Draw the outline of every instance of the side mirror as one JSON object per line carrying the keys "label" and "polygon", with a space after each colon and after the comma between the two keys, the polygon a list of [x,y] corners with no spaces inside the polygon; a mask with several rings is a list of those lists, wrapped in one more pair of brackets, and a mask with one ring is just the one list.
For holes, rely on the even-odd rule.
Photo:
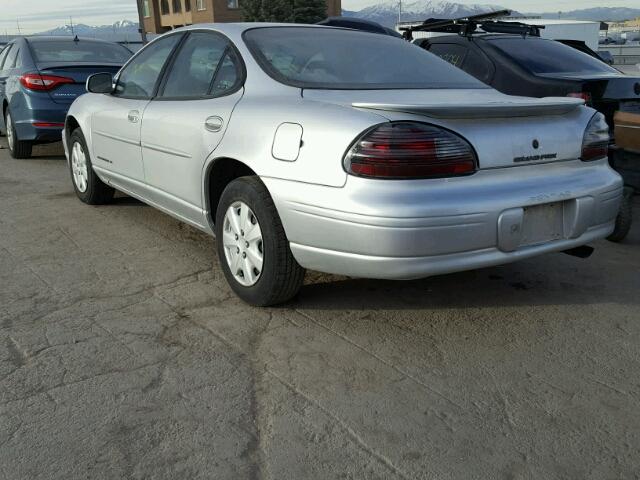
{"label": "side mirror", "polygon": [[113,90],[113,78],[112,74],[108,73],[97,73],[89,76],[86,82],[86,91],[93,93],[102,93],[100,94],[111,93]]}

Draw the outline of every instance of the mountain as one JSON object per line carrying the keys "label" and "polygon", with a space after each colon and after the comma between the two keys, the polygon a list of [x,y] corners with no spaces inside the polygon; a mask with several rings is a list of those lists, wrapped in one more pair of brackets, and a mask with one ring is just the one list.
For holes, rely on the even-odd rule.
{"label": "mountain", "polygon": [[110,25],[92,26],[81,24],[74,24],[72,29],[70,25],[66,25],[42,32],[38,35],[68,36],[77,35],[80,37],[85,37],[105,39],[113,41],[140,40],[140,34],[138,30],[139,23],[126,20],[121,20]]}
{"label": "mountain", "polygon": [[597,7],[592,8],[561,12],[559,17],[558,12],[548,13],[526,14],[524,15],[533,15],[551,19],[561,18],[579,20],[602,21],[624,21],[640,17],[640,9],[636,8],[618,7]]}
{"label": "mountain", "polygon": [[[402,21],[424,20],[428,18],[454,18],[489,12],[509,8],[491,4],[462,4],[440,0],[420,0],[408,1],[404,0],[403,4]],[[532,13],[526,13],[522,15],[550,19],[555,19],[559,18],[577,20],[606,21],[621,21],[640,17],[640,9],[621,7],[597,7],[561,12],[559,17],[558,12]],[[343,16],[357,17],[378,22],[386,26],[393,27],[398,20],[398,0],[382,0],[376,4],[358,11],[343,10]],[[514,10],[514,16],[521,15]]]}
{"label": "mountain", "polygon": [[[424,20],[428,18],[453,18],[479,14],[503,9],[504,8],[496,5],[470,4],[462,4],[440,0],[421,0],[419,1],[407,1],[403,2],[402,14],[402,21]],[[398,0],[384,0],[379,3],[356,12],[352,11],[343,11],[343,15],[361,18],[377,22],[393,28],[398,20]]]}

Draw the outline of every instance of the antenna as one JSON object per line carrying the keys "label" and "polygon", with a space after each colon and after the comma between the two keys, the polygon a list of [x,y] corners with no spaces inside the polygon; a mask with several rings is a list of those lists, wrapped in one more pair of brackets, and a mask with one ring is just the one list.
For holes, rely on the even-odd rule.
{"label": "antenna", "polygon": [[17,29],[18,31],[18,35],[21,35],[21,28],[20,23],[18,18],[16,18]]}
{"label": "antenna", "polygon": [[71,35],[75,35],[73,23],[72,17],[70,15],[69,20],[70,18],[70,25],[69,23],[71,30]]}
{"label": "antenna", "polygon": [[400,24],[402,20],[402,0],[399,0],[399,4],[398,19],[398,24]]}

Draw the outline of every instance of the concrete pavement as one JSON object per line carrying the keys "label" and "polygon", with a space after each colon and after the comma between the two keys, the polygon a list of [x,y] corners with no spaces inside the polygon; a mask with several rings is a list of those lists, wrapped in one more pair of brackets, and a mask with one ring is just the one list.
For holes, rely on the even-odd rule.
{"label": "concrete pavement", "polygon": [[16,161],[0,149],[0,478],[5,479],[373,479],[638,479],[640,459],[640,218],[624,244],[598,242],[594,256],[586,261],[558,253],[510,265],[410,282],[357,280],[310,273],[298,298],[282,308],[253,309],[232,296],[214,254],[214,240],[147,206],[123,196],[108,206],[90,207],[76,200],[60,147],[37,148],[38,158]]}

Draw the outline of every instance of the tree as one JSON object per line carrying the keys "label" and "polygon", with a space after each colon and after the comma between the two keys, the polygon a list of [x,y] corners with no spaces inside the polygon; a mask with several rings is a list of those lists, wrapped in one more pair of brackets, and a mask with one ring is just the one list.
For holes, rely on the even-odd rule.
{"label": "tree", "polygon": [[327,16],[327,5],[326,0],[294,0],[291,2],[293,5],[293,21],[296,23],[306,23],[313,24],[325,19]]}
{"label": "tree", "polygon": [[241,0],[241,4],[245,21],[254,22],[277,22],[300,23],[315,23],[326,18],[327,14],[327,7],[326,0]]}

